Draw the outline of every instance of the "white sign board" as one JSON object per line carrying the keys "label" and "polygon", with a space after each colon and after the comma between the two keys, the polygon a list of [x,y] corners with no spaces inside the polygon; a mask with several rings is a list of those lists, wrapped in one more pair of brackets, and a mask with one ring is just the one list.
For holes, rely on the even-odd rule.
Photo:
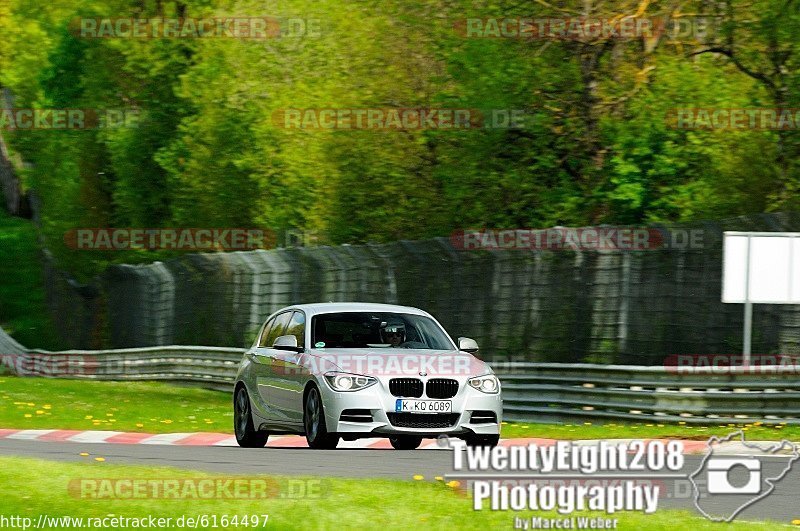
{"label": "white sign board", "polygon": [[722,303],[732,303],[800,304],[800,233],[724,232]]}

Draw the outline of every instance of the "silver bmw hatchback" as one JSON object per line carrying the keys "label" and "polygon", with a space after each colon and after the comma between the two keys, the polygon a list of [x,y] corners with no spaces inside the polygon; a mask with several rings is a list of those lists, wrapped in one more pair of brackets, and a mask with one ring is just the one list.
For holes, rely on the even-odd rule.
{"label": "silver bmw hatchback", "polygon": [[246,351],[239,367],[234,390],[234,425],[237,442],[244,447],[264,447],[270,434],[304,434],[311,449],[333,449],[340,440],[387,436],[395,449],[416,449],[424,438],[434,438],[444,435],[464,439],[469,446],[493,446],[498,443],[502,411],[500,382],[488,365],[473,355],[479,348],[474,340],[461,337],[456,345],[440,324],[429,314],[416,308],[381,304],[351,303],[327,303],[291,306],[280,310],[267,319],[251,348]]}

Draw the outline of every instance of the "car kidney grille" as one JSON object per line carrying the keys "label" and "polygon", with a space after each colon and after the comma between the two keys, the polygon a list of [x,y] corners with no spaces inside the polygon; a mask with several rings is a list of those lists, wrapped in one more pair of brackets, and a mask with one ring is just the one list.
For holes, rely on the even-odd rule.
{"label": "car kidney grille", "polygon": [[390,380],[389,384],[390,392],[397,397],[409,397],[418,398],[422,396],[423,392],[423,385],[421,380],[413,378],[396,378]]}
{"label": "car kidney grille", "polygon": [[409,428],[445,428],[452,427],[458,420],[460,416],[458,413],[446,414],[428,414],[406,413],[387,413],[389,420],[393,426]]}
{"label": "car kidney grille", "polygon": [[454,397],[458,391],[459,385],[457,381],[452,379],[431,379],[427,382],[426,389],[426,393],[429,398],[440,399],[446,399]]}

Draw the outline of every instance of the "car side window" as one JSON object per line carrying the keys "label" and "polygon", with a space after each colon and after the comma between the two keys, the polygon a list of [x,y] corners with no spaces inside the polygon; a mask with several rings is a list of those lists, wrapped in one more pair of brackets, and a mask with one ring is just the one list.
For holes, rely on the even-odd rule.
{"label": "car side window", "polygon": [[263,343],[263,346],[268,348],[273,346],[276,339],[281,336],[286,334],[284,332],[293,312],[289,311],[280,314],[274,318],[274,322],[270,328],[269,332],[265,334]]}
{"label": "car side window", "polygon": [[264,327],[259,338],[258,345],[259,348],[263,348],[267,346],[266,340],[269,334],[273,324],[275,322],[275,318],[270,319]]}
{"label": "car side window", "polygon": [[299,347],[304,347],[305,319],[305,315],[300,311],[296,311],[293,315],[284,335],[292,335],[296,337]]}

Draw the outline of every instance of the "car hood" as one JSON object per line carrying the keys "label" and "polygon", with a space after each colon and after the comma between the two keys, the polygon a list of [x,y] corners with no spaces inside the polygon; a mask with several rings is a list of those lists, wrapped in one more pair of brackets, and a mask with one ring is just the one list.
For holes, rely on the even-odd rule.
{"label": "car hood", "polygon": [[469,353],[453,350],[405,349],[401,348],[327,349],[312,349],[307,352],[312,371],[323,374],[328,371],[338,371],[380,377],[420,377],[418,376],[460,378],[492,373],[489,365]]}

